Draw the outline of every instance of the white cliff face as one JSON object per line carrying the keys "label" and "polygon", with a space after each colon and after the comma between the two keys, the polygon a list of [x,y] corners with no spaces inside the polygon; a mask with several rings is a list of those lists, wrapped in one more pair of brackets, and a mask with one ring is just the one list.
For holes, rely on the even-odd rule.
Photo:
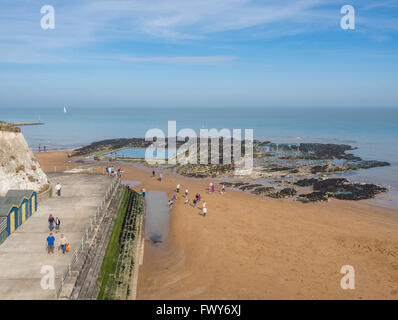
{"label": "white cliff face", "polygon": [[9,189],[29,189],[38,191],[44,187],[48,182],[47,177],[40,167],[33,152],[30,149],[22,133],[4,131],[0,131],[0,196],[4,196]]}

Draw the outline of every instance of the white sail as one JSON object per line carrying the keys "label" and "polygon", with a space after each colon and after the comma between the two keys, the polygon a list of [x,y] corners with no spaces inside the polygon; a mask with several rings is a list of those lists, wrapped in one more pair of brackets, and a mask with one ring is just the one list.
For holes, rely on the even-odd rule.
{"label": "white sail", "polygon": [[64,109],[64,113],[67,113],[67,110],[65,106]]}

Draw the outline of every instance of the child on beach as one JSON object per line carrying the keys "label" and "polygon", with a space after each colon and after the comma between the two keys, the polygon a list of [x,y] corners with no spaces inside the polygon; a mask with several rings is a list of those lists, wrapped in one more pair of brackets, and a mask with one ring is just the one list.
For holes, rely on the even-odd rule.
{"label": "child on beach", "polygon": [[202,210],[203,212],[203,216],[205,217],[207,212],[207,208],[205,207],[204,206]]}

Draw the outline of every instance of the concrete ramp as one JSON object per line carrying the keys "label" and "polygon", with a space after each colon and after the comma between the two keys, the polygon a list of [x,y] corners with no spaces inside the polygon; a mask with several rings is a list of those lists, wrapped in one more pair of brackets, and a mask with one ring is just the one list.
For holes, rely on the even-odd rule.
{"label": "concrete ramp", "polygon": [[[56,299],[55,289],[42,290],[41,281],[41,268],[46,265],[54,267],[55,275],[55,286],[58,283],[71,259],[71,255],[78,246],[89,223],[89,218],[94,215],[113,179],[104,175],[74,174],[58,173],[60,174],[49,174],[48,177],[55,191],[55,185],[59,182],[63,185],[61,198],[55,195],[48,200],[40,204],[37,212],[31,217],[0,245],[0,299]],[[55,246],[55,254],[47,255],[46,241],[49,231],[47,222],[49,214],[60,217],[61,223],[60,233],[54,233],[56,239]],[[71,246],[71,252],[64,255],[57,249],[61,232],[65,235]]]}

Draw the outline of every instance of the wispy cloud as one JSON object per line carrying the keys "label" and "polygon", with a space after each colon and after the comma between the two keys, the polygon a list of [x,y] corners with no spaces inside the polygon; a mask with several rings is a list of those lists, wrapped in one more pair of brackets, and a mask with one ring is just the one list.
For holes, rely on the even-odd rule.
{"label": "wispy cloud", "polygon": [[[13,0],[2,0],[0,15],[0,43],[10,48],[10,54],[3,52],[0,56],[0,61],[18,59],[11,52],[26,52],[26,56],[23,60],[29,60],[28,53],[34,56],[49,54],[46,50],[52,50],[54,55],[65,55],[64,48],[77,50],[95,45],[104,46],[108,43],[134,40],[146,42],[172,42],[177,43],[226,40],[231,41],[281,37],[309,33],[322,30],[338,30],[340,15],[339,9],[343,2],[336,0],[193,0],[72,0],[55,2],[56,29],[44,31],[40,27],[40,5],[35,1],[26,0],[17,2]],[[358,6],[363,9],[357,20],[361,28],[375,33],[378,38],[388,39],[384,32],[398,32],[398,22],[393,14],[376,14],[373,10],[397,7],[396,1],[386,0],[376,3],[370,0],[363,0]],[[201,57],[163,57],[131,58],[138,62],[144,62],[206,64],[216,60],[225,61],[227,57]]]}
{"label": "wispy cloud", "polygon": [[200,65],[216,65],[225,63],[230,62],[237,58],[234,56],[173,56],[159,56],[157,57],[124,57],[120,60],[135,63],[146,62],[150,62],[172,64],[179,64]]}

